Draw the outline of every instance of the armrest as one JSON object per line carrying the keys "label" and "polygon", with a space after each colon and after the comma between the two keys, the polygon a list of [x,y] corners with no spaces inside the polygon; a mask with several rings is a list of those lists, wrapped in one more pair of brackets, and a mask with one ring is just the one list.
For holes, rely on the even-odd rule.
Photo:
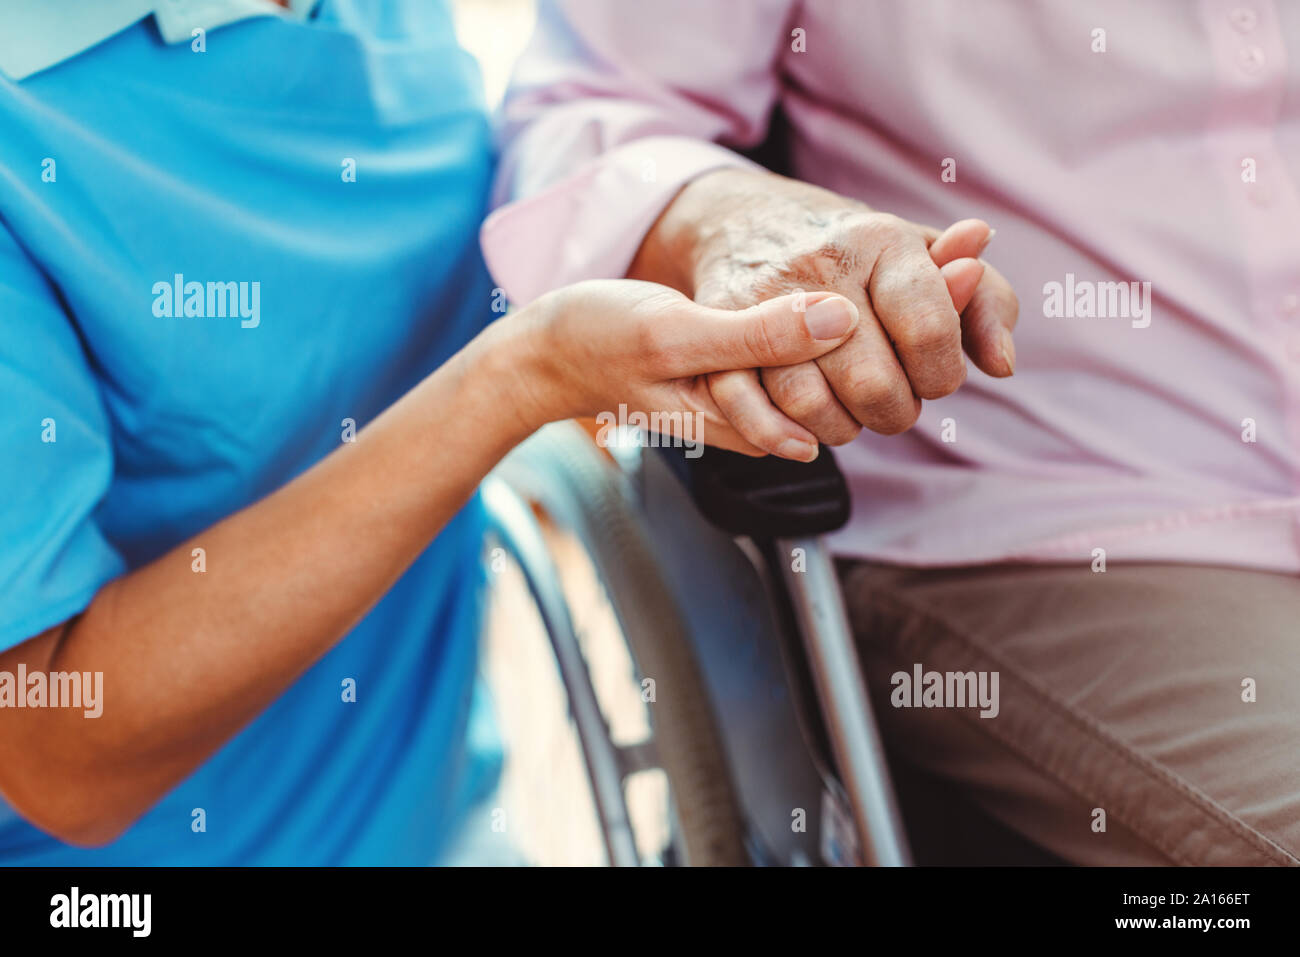
{"label": "armrest", "polygon": [[755,458],[710,447],[697,457],[688,459],[683,448],[663,447],[659,449],[686,487],[700,513],[715,526],[731,534],[766,539],[822,534],[843,527],[850,515],[850,498],[847,484],[829,448],[822,446],[818,458],[813,463],[800,463],[774,457]]}

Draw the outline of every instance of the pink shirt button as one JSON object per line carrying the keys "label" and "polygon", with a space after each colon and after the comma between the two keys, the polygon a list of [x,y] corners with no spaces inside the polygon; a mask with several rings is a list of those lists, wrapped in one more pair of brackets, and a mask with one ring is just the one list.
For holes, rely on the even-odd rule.
{"label": "pink shirt button", "polygon": [[1244,72],[1253,75],[1258,73],[1264,65],[1265,57],[1263,50],[1259,47],[1253,45],[1240,49],[1238,56],[1239,65]]}
{"label": "pink shirt button", "polygon": [[1244,7],[1239,7],[1232,10],[1229,16],[1230,23],[1241,33],[1249,33],[1257,25],[1258,19],[1256,12],[1252,9]]}

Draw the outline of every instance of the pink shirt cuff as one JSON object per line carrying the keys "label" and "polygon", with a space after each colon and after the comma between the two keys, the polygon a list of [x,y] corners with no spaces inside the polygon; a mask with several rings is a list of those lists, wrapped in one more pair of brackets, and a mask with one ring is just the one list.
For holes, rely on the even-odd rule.
{"label": "pink shirt cuff", "polygon": [[584,279],[624,277],[647,231],[684,184],[710,170],[727,167],[758,168],[753,163],[722,146],[689,137],[655,135],[619,146],[581,165],[571,175],[540,192],[505,205],[488,217],[480,233],[485,260],[496,282],[514,303],[525,304],[549,290]]}

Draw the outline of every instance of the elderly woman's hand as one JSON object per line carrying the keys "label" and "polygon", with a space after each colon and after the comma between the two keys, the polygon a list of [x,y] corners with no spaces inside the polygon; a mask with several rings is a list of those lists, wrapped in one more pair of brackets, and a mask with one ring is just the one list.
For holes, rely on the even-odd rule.
{"label": "elderly woman's hand", "polygon": [[966,379],[964,352],[979,369],[996,378],[1013,374],[1015,353],[1012,337],[1019,305],[1008,281],[979,258],[992,233],[982,220],[961,220],[942,231],[901,219],[825,189],[764,172],[728,169],[706,174],[685,187],[649,232],[629,275],[675,286],[703,304],[735,309],[800,288],[829,290],[852,299],[864,318],[845,347],[814,362],[760,371],[719,373],[708,384],[719,407],[735,418],[748,408],[772,405],[826,444],[841,445],[855,438],[863,427],[882,434],[902,433],[916,422],[923,401],[953,393]]}

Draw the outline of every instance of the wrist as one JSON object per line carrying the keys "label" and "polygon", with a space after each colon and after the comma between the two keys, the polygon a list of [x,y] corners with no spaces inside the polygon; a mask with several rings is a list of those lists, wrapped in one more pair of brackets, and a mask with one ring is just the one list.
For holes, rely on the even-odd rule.
{"label": "wrist", "polygon": [[567,417],[560,399],[559,376],[550,359],[550,351],[544,342],[548,325],[544,320],[551,296],[547,295],[493,323],[466,348],[467,378],[478,387],[490,385],[491,405],[498,410],[509,439],[517,444],[545,424]]}
{"label": "wrist", "polygon": [[754,188],[754,179],[768,174],[740,168],[723,168],[710,170],[687,182],[678,192],[647,232],[628,272],[628,278],[650,281],[676,289],[688,296],[694,297],[697,276],[702,262],[721,234],[727,208],[737,197]]}

